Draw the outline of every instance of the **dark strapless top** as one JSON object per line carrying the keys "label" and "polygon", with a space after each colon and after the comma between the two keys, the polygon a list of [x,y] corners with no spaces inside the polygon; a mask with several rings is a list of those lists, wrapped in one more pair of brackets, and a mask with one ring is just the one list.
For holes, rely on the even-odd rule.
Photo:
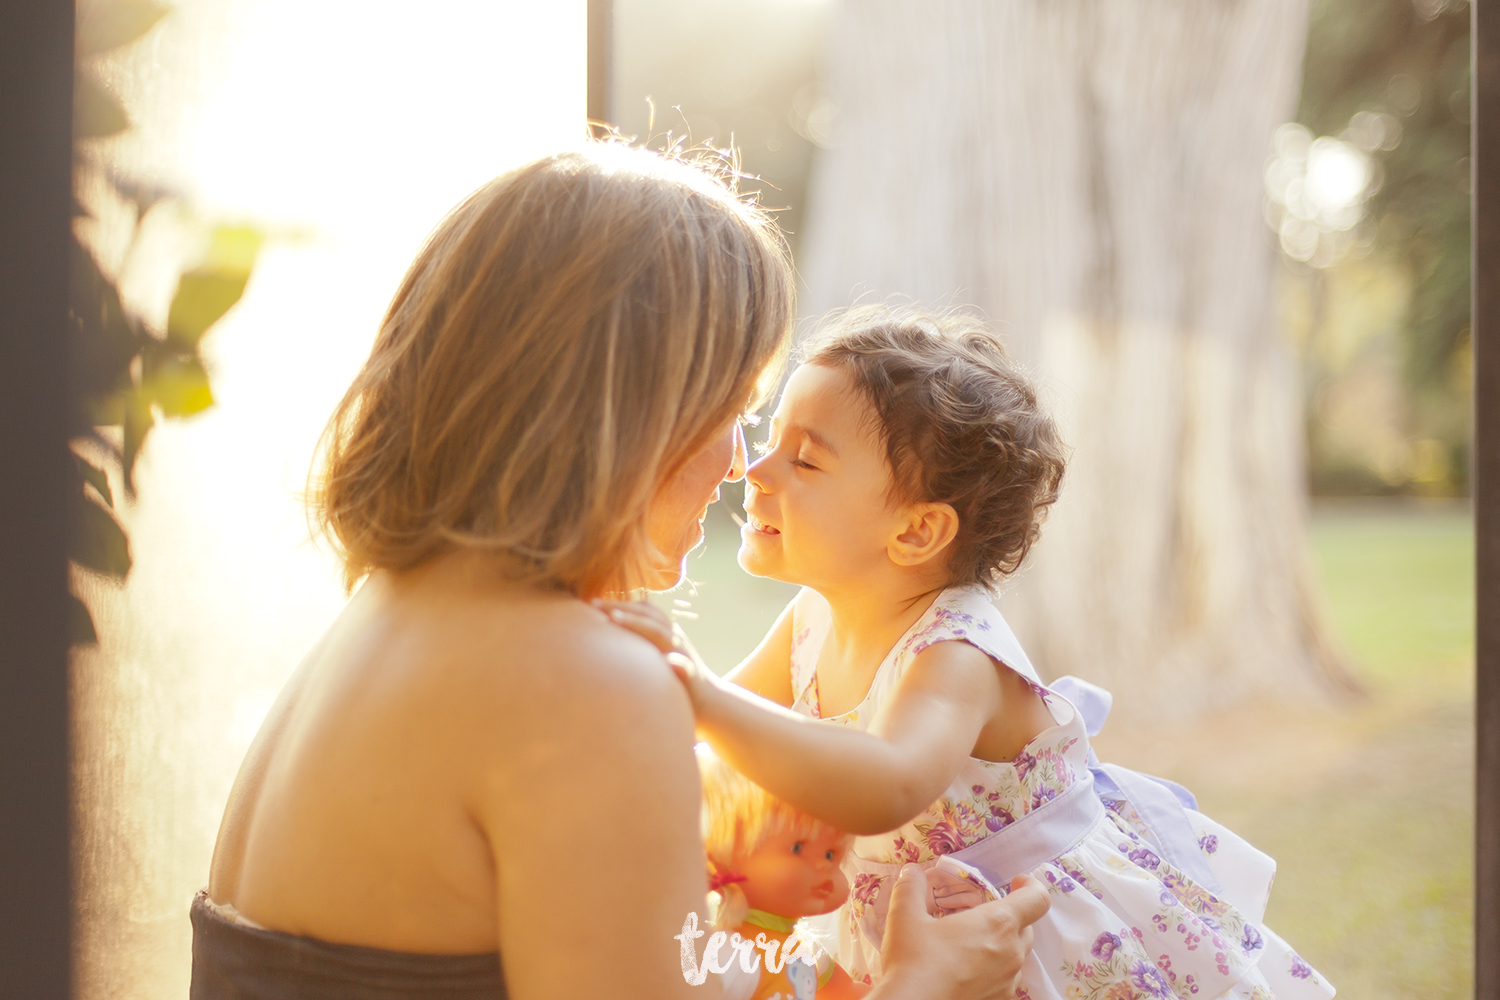
{"label": "dark strapless top", "polygon": [[409,953],[331,942],[253,927],[232,921],[214,909],[203,891],[194,900],[190,912],[193,934],[190,1000],[410,1000],[415,997],[448,1000],[506,1000],[499,953],[444,955]]}

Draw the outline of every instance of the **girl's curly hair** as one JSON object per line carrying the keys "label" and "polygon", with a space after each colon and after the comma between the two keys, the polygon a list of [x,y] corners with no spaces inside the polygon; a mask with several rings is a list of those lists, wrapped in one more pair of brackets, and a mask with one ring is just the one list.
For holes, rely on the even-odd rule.
{"label": "girl's curly hair", "polygon": [[939,314],[873,305],[832,315],[800,352],[803,362],[845,370],[875,411],[892,473],[894,501],[947,503],[956,511],[960,527],[948,554],[949,585],[981,584],[992,587],[1019,567],[1036,540],[1048,508],[1057,500],[1067,454],[1055,423],[1039,404],[1035,387],[998,341],[976,317],[958,312]]}

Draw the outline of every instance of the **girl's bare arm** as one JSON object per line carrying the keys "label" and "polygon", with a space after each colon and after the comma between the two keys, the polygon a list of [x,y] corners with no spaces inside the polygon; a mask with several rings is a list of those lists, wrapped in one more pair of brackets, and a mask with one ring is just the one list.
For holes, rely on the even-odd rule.
{"label": "girl's bare arm", "polygon": [[916,816],[944,791],[972,751],[982,730],[1000,707],[1001,694],[996,665],[987,655],[963,642],[941,642],[917,655],[869,728],[863,732],[811,719],[700,674],[685,677],[698,719],[698,730],[731,765],[792,805],[835,826],[862,836],[892,830]]}

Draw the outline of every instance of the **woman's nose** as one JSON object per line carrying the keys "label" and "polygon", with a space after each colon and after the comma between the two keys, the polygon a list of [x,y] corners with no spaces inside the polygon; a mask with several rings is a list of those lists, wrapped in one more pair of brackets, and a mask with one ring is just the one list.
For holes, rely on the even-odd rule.
{"label": "woman's nose", "polygon": [[724,480],[731,482],[738,481],[746,476],[748,461],[747,445],[741,425],[736,421],[733,426],[733,448],[731,464]]}

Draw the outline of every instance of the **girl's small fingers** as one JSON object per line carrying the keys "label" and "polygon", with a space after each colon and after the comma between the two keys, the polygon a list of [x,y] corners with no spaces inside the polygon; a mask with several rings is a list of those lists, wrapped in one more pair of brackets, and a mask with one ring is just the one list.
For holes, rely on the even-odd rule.
{"label": "girl's small fingers", "polygon": [[680,653],[674,652],[668,652],[665,658],[669,667],[680,682],[686,685],[690,684],[695,674],[695,666],[689,658]]}
{"label": "girl's small fingers", "polygon": [[607,613],[611,622],[646,639],[663,652],[672,652],[676,647],[674,638],[670,632],[663,630],[657,622],[620,609],[612,609]]}

